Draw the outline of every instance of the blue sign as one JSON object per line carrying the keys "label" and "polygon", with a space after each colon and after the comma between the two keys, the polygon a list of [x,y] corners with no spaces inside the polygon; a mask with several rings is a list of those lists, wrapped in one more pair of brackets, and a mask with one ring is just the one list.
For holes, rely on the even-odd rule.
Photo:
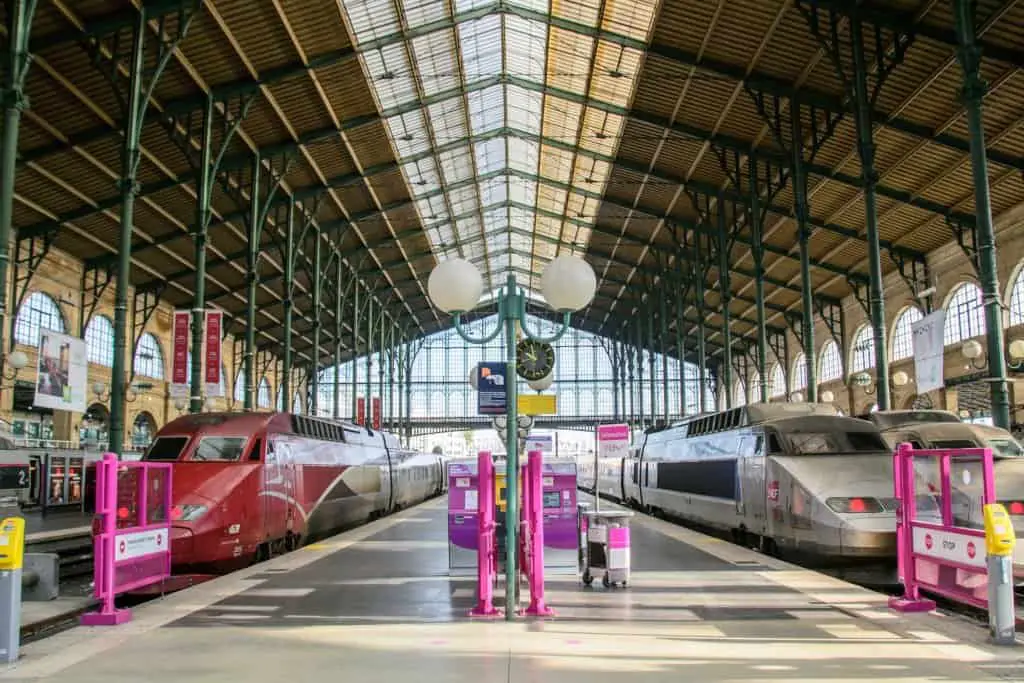
{"label": "blue sign", "polygon": [[501,415],[506,414],[507,410],[506,364],[498,362],[486,362],[480,364],[477,369],[478,377],[478,413],[482,415]]}

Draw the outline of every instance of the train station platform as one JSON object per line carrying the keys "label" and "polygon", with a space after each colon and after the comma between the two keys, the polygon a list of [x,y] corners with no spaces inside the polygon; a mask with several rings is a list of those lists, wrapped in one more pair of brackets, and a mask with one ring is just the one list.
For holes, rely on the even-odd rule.
{"label": "train station platform", "polygon": [[76,628],[24,647],[20,663],[0,673],[0,681],[102,683],[146,681],[150,683],[262,682],[317,683],[342,676],[365,683],[406,681],[448,683],[604,683],[624,678],[643,683],[808,681],[971,681],[1024,680],[1020,650],[988,646],[984,629],[965,618],[939,614],[900,616],[887,610],[885,596],[745,550],[668,523],[638,515],[633,524],[633,574],[628,589],[583,588],[573,576],[550,578],[547,598],[559,616],[546,620],[476,622],[464,617],[474,600],[473,581],[448,577],[444,499],[419,506],[276,559],[136,608],[133,622],[113,628]]}

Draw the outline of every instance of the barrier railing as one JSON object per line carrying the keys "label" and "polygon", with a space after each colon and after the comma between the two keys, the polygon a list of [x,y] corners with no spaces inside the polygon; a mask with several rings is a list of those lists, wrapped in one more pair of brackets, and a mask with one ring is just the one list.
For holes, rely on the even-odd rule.
{"label": "barrier railing", "polygon": [[115,608],[115,598],[120,594],[162,581],[170,576],[171,562],[170,534],[171,516],[172,468],[171,463],[141,462],[119,462],[114,454],[108,452],[97,465],[96,484],[98,532],[94,539],[94,596],[101,601],[100,611],[84,614],[81,619],[82,625],[114,625],[131,621],[131,610]]}
{"label": "barrier railing", "polygon": [[904,595],[890,598],[889,607],[904,612],[930,611],[936,607],[935,602],[922,596],[922,590],[989,611],[993,639],[998,643],[1012,642],[1015,623],[1013,606],[1012,555],[1015,538],[1008,514],[996,501],[992,451],[987,448],[951,449],[915,449],[905,443],[899,445],[894,455],[894,489],[900,504],[897,519],[897,558],[899,574],[904,586]]}
{"label": "barrier railing", "polygon": [[493,589],[497,574],[495,506],[495,482],[494,467],[491,452],[483,451],[478,454],[478,493],[479,509],[477,519],[478,526],[477,553],[478,603],[470,612],[470,616],[479,617],[492,617],[499,616],[503,613],[493,606]]}
{"label": "barrier railing", "polygon": [[543,468],[543,455],[540,450],[528,452],[528,457],[523,487],[525,520],[522,537],[525,560],[523,566],[527,576],[530,590],[530,603],[522,613],[531,616],[553,616],[555,611],[545,604],[544,593],[545,574],[544,547],[545,526],[544,521]]}

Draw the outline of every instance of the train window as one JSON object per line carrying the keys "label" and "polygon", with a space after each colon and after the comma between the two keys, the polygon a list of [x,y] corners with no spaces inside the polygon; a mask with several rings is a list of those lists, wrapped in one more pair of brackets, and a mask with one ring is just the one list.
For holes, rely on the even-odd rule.
{"label": "train window", "polygon": [[848,432],[846,436],[854,451],[888,451],[890,450],[880,435],[874,432]]}
{"label": "train window", "polygon": [[258,438],[255,439],[251,450],[249,456],[249,461],[257,462],[261,460],[262,454],[262,440]]}
{"label": "train window", "polygon": [[1019,442],[1011,438],[1005,439],[989,439],[988,444],[993,450],[996,455],[1008,457],[1017,457],[1024,456],[1024,451]]}
{"label": "train window", "polygon": [[188,441],[188,437],[182,436],[176,436],[172,437],[159,437],[155,439],[145,454],[142,459],[148,461],[173,461],[178,459],[185,447]]}
{"label": "train window", "polygon": [[190,459],[197,461],[239,461],[242,456],[247,439],[243,437],[203,437]]}
{"label": "train window", "polygon": [[783,453],[783,449],[779,441],[778,435],[771,431],[768,435],[768,453],[774,455]]}

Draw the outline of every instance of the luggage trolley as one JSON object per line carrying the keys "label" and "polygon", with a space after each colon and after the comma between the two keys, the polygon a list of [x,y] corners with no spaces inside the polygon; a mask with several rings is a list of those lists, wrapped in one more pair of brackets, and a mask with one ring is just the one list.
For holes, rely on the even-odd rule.
{"label": "luggage trolley", "polygon": [[605,587],[620,584],[626,587],[630,573],[630,532],[627,520],[634,515],[631,511],[608,510],[594,511],[581,509],[580,522],[586,525],[586,548],[583,554],[582,581],[586,586],[590,586],[594,579],[593,570],[604,570],[602,582]]}

